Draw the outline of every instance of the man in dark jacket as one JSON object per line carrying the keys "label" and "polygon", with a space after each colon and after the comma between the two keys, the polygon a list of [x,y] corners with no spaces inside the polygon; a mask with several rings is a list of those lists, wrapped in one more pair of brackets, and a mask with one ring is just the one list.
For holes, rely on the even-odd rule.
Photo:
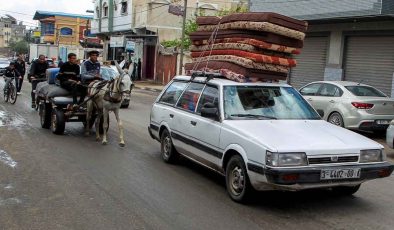
{"label": "man in dark jacket", "polygon": [[89,55],[89,59],[82,63],[81,70],[81,78],[84,83],[89,83],[96,79],[101,79],[100,74],[100,64],[98,61],[98,56],[99,52],[97,51],[91,51],[87,54]]}
{"label": "man in dark jacket", "polygon": [[64,63],[61,67],[59,71],[58,77],[57,77],[60,82],[60,86],[65,89],[71,92],[73,97],[73,109],[77,108],[78,107],[77,102],[78,104],[77,96],[80,95],[80,97],[79,104],[83,103],[87,92],[86,88],[81,84],[80,71],[80,67],[79,67],[76,55],[77,54],[71,53],[69,54],[68,55],[68,61]]}
{"label": "man in dark jacket", "polygon": [[16,83],[21,77],[17,69],[16,68],[16,63],[12,62],[11,62],[8,67],[7,67],[4,75],[5,77],[5,87],[4,85],[5,92],[6,94],[6,89],[8,89],[8,86],[12,80],[15,80]]}
{"label": "man in dark jacket", "polygon": [[18,72],[19,72],[20,76],[20,78],[16,81],[16,85],[18,94],[20,94],[20,93],[22,86],[24,78],[26,71],[26,65],[23,57],[20,53],[15,63],[15,67]]}
{"label": "man in dark jacket", "polygon": [[47,63],[44,55],[39,55],[39,59],[34,61],[31,66],[28,77],[29,80],[32,84],[32,90],[31,94],[32,102],[32,108],[34,108],[36,107],[35,102],[35,94],[34,92],[36,88],[38,83],[46,80],[46,76],[45,75],[48,68],[48,63]]}

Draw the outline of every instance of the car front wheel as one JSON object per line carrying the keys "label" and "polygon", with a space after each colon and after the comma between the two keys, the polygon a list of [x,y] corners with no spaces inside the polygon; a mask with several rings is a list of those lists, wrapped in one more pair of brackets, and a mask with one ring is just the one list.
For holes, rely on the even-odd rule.
{"label": "car front wheel", "polygon": [[250,199],[253,192],[253,189],[248,177],[246,167],[242,157],[238,155],[233,155],[229,161],[226,168],[226,183],[227,191],[231,199],[237,202],[242,203],[247,203]]}

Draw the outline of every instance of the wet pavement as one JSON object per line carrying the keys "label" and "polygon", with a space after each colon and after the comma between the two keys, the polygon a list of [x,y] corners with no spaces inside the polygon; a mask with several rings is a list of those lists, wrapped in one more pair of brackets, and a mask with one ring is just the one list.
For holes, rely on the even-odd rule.
{"label": "wet pavement", "polygon": [[184,160],[177,165],[169,165],[162,162],[159,151],[159,144],[151,139],[146,131],[149,121],[149,111],[157,93],[140,90],[133,91],[130,108],[121,111],[125,132],[126,148],[118,147],[117,129],[112,113],[109,134],[109,143],[106,147],[95,141],[94,133],[89,137],[84,137],[82,123],[66,123],[66,135],[58,136],[40,127],[38,113],[30,108],[28,82],[15,105],[0,103],[0,229],[156,229],[329,229],[393,229],[394,223],[393,215],[394,211],[393,198],[394,176],[365,183],[353,197],[336,197],[325,191],[310,191],[294,193],[286,192],[269,192],[259,193],[252,204],[245,206],[233,202],[227,197],[223,177],[191,162]]}

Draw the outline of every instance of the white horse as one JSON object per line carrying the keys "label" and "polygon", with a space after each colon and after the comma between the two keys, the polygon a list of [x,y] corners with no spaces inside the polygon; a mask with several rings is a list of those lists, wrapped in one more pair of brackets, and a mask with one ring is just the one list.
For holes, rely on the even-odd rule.
{"label": "white horse", "polygon": [[128,73],[121,69],[117,62],[115,62],[117,68],[120,74],[120,76],[108,82],[103,86],[103,82],[97,81],[92,82],[89,86],[88,94],[91,98],[87,101],[87,112],[86,121],[85,136],[89,136],[90,132],[90,124],[92,115],[92,111],[97,110],[97,117],[95,122],[96,126],[96,140],[99,141],[100,139],[100,131],[99,133],[100,120],[103,119],[103,127],[104,131],[103,135],[102,144],[105,145],[107,144],[107,134],[109,123],[109,112],[113,111],[115,115],[118,124],[120,140],[119,144],[122,148],[125,146],[122,122],[119,117],[119,112],[121,105],[122,98],[124,94],[130,94],[131,87],[132,83],[131,79]]}

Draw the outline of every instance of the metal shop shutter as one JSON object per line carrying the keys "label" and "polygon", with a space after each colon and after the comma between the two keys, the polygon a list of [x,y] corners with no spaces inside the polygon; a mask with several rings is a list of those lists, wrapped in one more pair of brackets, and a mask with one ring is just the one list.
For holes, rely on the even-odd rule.
{"label": "metal shop shutter", "polygon": [[371,85],[382,91],[389,96],[391,95],[392,81],[394,70],[394,36],[367,36],[359,37],[356,36],[352,37],[348,37],[347,40],[346,57],[345,61],[344,76],[345,80],[350,81],[358,82],[362,81],[362,83]]}
{"label": "metal shop shutter", "polygon": [[297,66],[291,70],[290,77],[290,84],[297,89],[298,89],[308,83],[315,81],[320,81],[324,79],[324,74],[326,65],[326,61],[328,42],[328,36],[320,37],[306,37],[304,42],[304,46],[301,51],[301,55],[295,55],[297,62]]}

